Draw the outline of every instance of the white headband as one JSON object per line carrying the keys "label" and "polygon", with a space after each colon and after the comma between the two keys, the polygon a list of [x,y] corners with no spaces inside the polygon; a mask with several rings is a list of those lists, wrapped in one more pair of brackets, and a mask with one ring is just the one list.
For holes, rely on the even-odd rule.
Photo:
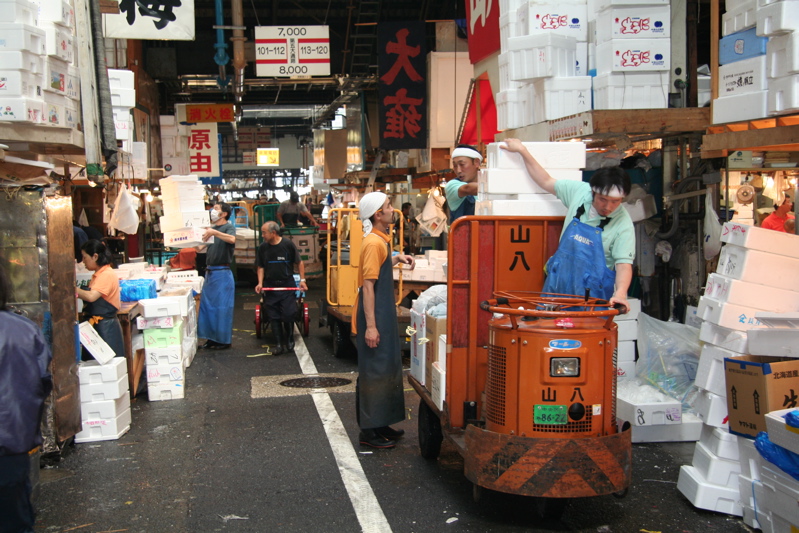
{"label": "white headband", "polygon": [[477,151],[473,149],[464,147],[459,147],[452,151],[452,158],[459,157],[465,157],[473,159],[477,159],[482,162],[483,158],[481,154]]}
{"label": "white headband", "polygon": [[368,235],[372,230],[373,225],[369,219],[381,208],[387,199],[387,194],[380,192],[374,192],[366,194],[362,197],[359,203],[359,214],[364,230],[364,236]]}
{"label": "white headband", "polygon": [[625,198],[624,190],[619,187],[614,185],[609,187],[603,191],[603,190],[597,187],[592,187],[592,192],[596,194],[600,194],[612,198]]}

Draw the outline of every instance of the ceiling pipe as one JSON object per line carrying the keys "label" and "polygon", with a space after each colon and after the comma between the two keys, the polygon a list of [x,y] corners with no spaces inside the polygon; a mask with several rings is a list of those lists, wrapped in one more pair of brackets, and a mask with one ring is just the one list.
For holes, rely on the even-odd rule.
{"label": "ceiling pipe", "polygon": [[244,52],[244,43],[246,39],[243,28],[244,27],[242,1],[240,0],[231,0],[232,16],[232,23],[234,27],[231,39],[233,43],[233,56],[234,78],[233,89],[234,101],[238,109],[241,105],[245,88],[244,77],[244,70],[247,64]]}
{"label": "ceiling pipe", "polygon": [[226,87],[228,83],[226,71],[226,66],[230,60],[227,50],[228,45],[225,41],[223,25],[224,23],[223,0],[215,0],[216,28],[217,41],[214,45],[216,52],[214,56],[214,61],[219,67],[219,77],[217,81],[220,87]]}

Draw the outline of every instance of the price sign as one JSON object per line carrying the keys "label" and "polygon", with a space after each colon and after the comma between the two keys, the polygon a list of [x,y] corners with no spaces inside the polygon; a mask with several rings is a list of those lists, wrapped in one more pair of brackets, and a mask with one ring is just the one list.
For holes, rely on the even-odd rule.
{"label": "price sign", "polygon": [[564,405],[534,405],[534,424],[563,425],[567,424],[567,407]]}
{"label": "price sign", "polygon": [[316,75],[323,76],[330,76],[330,51],[329,26],[268,26],[255,28],[256,75],[266,77],[307,77]]}

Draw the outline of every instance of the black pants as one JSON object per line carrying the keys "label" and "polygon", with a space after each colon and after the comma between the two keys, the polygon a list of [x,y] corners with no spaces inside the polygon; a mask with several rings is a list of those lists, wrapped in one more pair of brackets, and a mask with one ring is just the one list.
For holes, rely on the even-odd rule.
{"label": "black pants", "polygon": [[266,291],[264,294],[264,311],[270,321],[277,320],[284,322],[288,322],[293,324],[297,313],[297,306],[296,293],[293,291]]}
{"label": "black pants", "polygon": [[0,456],[0,533],[32,533],[35,520],[34,510],[31,502],[30,465],[30,459],[28,454],[17,454],[13,455]]}

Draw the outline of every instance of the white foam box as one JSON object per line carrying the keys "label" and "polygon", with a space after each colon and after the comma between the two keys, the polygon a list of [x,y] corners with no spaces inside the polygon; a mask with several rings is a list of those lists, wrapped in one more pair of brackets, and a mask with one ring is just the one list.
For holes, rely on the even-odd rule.
{"label": "white foam box", "polygon": [[[745,248],[731,244],[727,244],[722,248],[717,268],[717,273],[732,278],[784,289],[799,291],[799,278],[795,275],[799,270],[799,259],[777,254]],[[778,235],[792,237],[791,235],[779,232],[772,232]],[[791,241],[795,243],[799,241]]]}
{"label": "white foam box", "polygon": [[799,32],[792,33],[773,37],[768,40],[766,47],[767,69],[767,78],[779,78],[787,76],[790,74],[799,73]]}
{"label": "white foam box", "polygon": [[629,310],[626,314],[614,316],[614,321],[618,322],[625,321],[637,321],[639,315],[641,311],[641,303],[640,299],[636,298],[628,298]]}
{"label": "white foam box", "polygon": [[419,340],[426,337],[426,312],[419,313],[412,309],[410,310],[410,326],[415,332],[411,335],[410,350],[410,356],[411,360],[410,367],[410,374],[422,385],[426,385],[426,343]]}
{"label": "white foam box", "polygon": [[133,108],[136,104],[136,93],[135,89],[131,89],[113,88],[111,94],[111,102],[112,106]]}
{"label": "white foam box", "polygon": [[130,396],[126,394],[114,400],[110,400],[90,402],[81,402],[81,421],[107,419],[115,419],[126,410],[130,409]]}
{"label": "white foam box", "polygon": [[755,27],[757,23],[757,12],[758,8],[756,0],[751,0],[733,9],[727,8],[726,12],[722,14],[722,36],[726,36],[750,28]]}
{"label": "white foam box", "polygon": [[708,322],[703,322],[700,328],[700,340],[706,343],[708,343],[740,353],[748,353],[748,345],[747,332],[727,328]]}
{"label": "white foam box", "polygon": [[[640,5],[644,2],[640,0],[596,0],[595,9],[597,13],[612,7],[621,6]],[[648,0],[645,5],[668,5],[670,1],[666,0]]]}
{"label": "white foam box", "polygon": [[193,361],[197,351],[197,339],[196,335],[190,335],[184,336],[183,345],[182,343],[183,351],[183,363],[184,367],[189,367]]}
{"label": "white foam box", "polygon": [[[162,232],[181,230],[181,229],[191,227],[208,227],[211,225],[209,211],[192,211],[186,212],[171,213],[164,216],[160,217],[160,227]],[[239,239],[236,240],[238,245]]]}
{"label": "white foam box", "polygon": [[724,358],[734,358],[743,356],[744,354],[726,349],[709,343],[705,343],[702,348],[696,372],[694,384],[698,387],[717,395],[722,396],[726,396],[726,392],[724,362]]}
{"label": "white foam box", "polygon": [[126,394],[129,389],[128,378],[127,373],[114,382],[84,383],[80,383],[80,397],[82,402],[114,400]]}
{"label": "white foam box", "polygon": [[716,124],[755,119],[767,116],[768,91],[762,90],[737,95],[723,96],[714,100],[712,121]]}
{"label": "white foam box", "polygon": [[30,25],[35,27],[38,23],[38,12],[39,8],[36,3],[25,0],[0,0],[0,13],[2,13],[2,21],[5,23],[12,23]]}
{"label": "white foam box", "polygon": [[754,328],[747,330],[749,354],[754,355],[789,357],[799,358],[799,330],[791,328],[770,328]]}
{"label": "white foam box", "polygon": [[173,382],[180,382],[185,386],[184,364],[182,359],[179,363],[173,364],[147,365],[146,370],[148,385],[155,382],[155,384]]}
{"label": "white foam box", "polygon": [[636,348],[636,340],[625,340],[623,341],[619,341],[617,347],[617,362],[635,362]]}
{"label": "white foam box", "polygon": [[634,341],[637,339],[638,327],[638,321],[628,320],[623,321],[615,322],[618,327],[618,341]]}
{"label": "white foam box", "polygon": [[87,361],[82,361],[78,366],[78,376],[80,384],[111,383],[117,383],[120,378],[127,376],[127,366],[125,357],[114,357],[106,364],[100,364],[97,360]]}
{"label": "white foam box", "polygon": [[634,203],[624,202],[622,203],[622,207],[627,211],[633,223],[648,219],[655,215],[657,211],[656,203],[653,195],[648,194],[643,198],[636,199]]}
{"label": "white foam box", "polygon": [[756,19],[757,35],[771,37],[791,33],[799,29],[799,0],[782,0],[757,8]]}
{"label": "white foam box", "polygon": [[185,397],[185,384],[181,382],[170,382],[166,383],[148,384],[148,395],[149,401],[164,401],[182,399]]}
{"label": "white foam box", "polygon": [[205,229],[201,228],[185,228],[180,230],[164,232],[164,246],[176,248],[181,248],[192,247],[213,242],[213,237],[206,241],[202,240]]}
{"label": "white foam box", "polygon": [[67,85],[70,73],[69,67],[69,63],[57,57],[48,56],[45,60],[45,72],[44,89],[48,91],[53,91],[59,94],[66,95],[67,91]]}
{"label": "white foam box", "polygon": [[536,200],[495,200],[483,202],[479,202],[476,206],[476,213],[485,216],[557,216],[562,217],[566,215],[566,209],[562,202],[552,195],[545,194],[541,194],[542,199]]}
{"label": "white foam box", "polygon": [[[581,169],[586,166],[585,143],[581,142],[523,142],[525,146],[533,157],[546,169]],[[499,147],[501,143],[489,143],[486,149],[488,168],[520,169],[526,171],[524,163],[519,153],[512,153]]]}
{"label": "white foam box", "polygon": [[737,487],[738,483],[738,476],[740,472],[740,466],[739,461],[722,458],[714,454],[700,441],[696,445],[693,457],[692,464],[705,480],[712,484],[733,487]]}
{"label": "white foam box", "polygon": [[90,420],[82,422],[82,431],[75,435],[75,443],[81,443],[112,440],[117,440],[130,429],[131,419],[131,410],[127,409],[113,419]]}
{"label": "white foam box", "polygon": [[698,393],[694,398],[693,407],[700,418],[707,425],[722,428],[728,428],[727,415],[728,414],[726,397],[700,389]]}
{"label": "white foam box", "polygon": [[551,120],[591,110],[591,96],[592,78],[588,76],[571,76],[569,77],[551,77],[534,80],[532,84],[533,90],[533,117],[535,123]]}
{"label": "white foam box", "polygon": [[754,315],[763,310],[736,304],[722,302],[705,296],[701,298],[697,310],[697,316],[703,320],[724,327],[745,331],[754,327],[758,327],[763,325]]}
{"label": "white foam box", "polygon": [[794,408],[769,412],[766,416],[766,422],[768,435],[771,442],[796,454],[799,454],[799,428],[794,428],[786,424],[784,416],[788,413],[797,410]]}
{"label": "white foam box", "polygon": [[718,457],[732,461],[738,462],[740,458],[738,444],[738,437],[721,428],[704,425],[701,434],[700,440],[709,452]]}
{"label": "white foam box", "polygon": [[799,236],[756,227],[748,226],[728,222],[723,225],[721,240],[725,243],[745,248],[799,259]]}
{"label": "white foam box", "polygon": [[145,348],[164,348],[170,346],[181,346],[183,338],[183,319],[177,319],[173,328],[166,328],[148,329],[143,331]]}
{"label": "white foam box", "polygon": [[517,11],[517,18],[520,34],[535,35],[549,33],[572,37],[577,41],[586,42],[588,37],[588,25],[587,6],[583,4],[561,2],[552,4],[533,2],[525,2]]}
{"label": "white foam box", "polygon": [[498,58],[499,82],[499,90],[497,93],[511,89],[518,89],[524,86],[524,82],[515,81],[511,79],[510,64],[511,53],[505,50],[507,47],[507,42],[504,46],[503,52],[499,54]]}
{"label": "white foam box", "polygon": [[141,330],[155,328],[170,328],[174,327],[175,323],[179,318],[179,316],[164,316],[149,318],[141,316],[136,318],[137,323],[137,327]]}
{"label": "white foam box", "polygon": [[430,391],[433,401],[439,410],[443,411],[444,407],[445,394],[446,390],[446,371],[440,367],[438,361],[432,364],[432,375]]}
{"label": "white foam box", "polygon": [[514,81],[529,81],[536,78],[556,76],[574,76],[576,63],[576,41],[572,38],[550,33],[545,34],[529,35],[508,39],[508,66],[510,79]]}
{"label": "white foam box", "polygon": [[196,196],[192,194],[181,197],[168,197],[162,196],[162,203],[165,215],[166,214],[181,212],[189,212],[204,211],[204,202],[202,196]]}
{"label": "white foam box", "polygon": [[38,99],[42,97],[43,81],[44,79],[42,75],[26,70],[14,70],[3,68],[0,71],[0,97],[22,97]]}
{"label": "white foam box", "polygon": [[791,524],[799,524],[799,481],[788,475],[775,465],[771,463],[765,463],[761,470],[761,480],[767,496],[764,500],[768,502],[773,517],[778,516],[785,520]]}
{"label": "white foam box", "polygon": [[0,121],[5,121],[22,122],[38,124],[43,123],[43,110],[44,104],[44,100],[20,97],[0,97]]}
{"label": "white foam box", "polygon": [[594,100],[594,109],[655,109],[668,107],[668,88],[669,72],[609,72],[597,75],[593,80]]}
{"label": "white foam box", "polygon": [[682,413],[682,424],[672,425],[632,426],[632,443],[657,442],[693,442],[699,440],[703,424],[701,420],[696,416],[688,412]]}
{"label": "white foam box", "polygon": [[784,77],[770,80],[768,88],[768,115],[774,115],[792,112],[799,110],[799,74],[794,74]]}
{"label": "white foam box", "polygon": [[[190,286],[171,289],[166,292],[161,294],[160,298],[168,297],[177,299],[180,309],[179,315],[185,317],[189,315],[190,310],[194,309],[195,307],[194,295]],[[171,272],[167,274],[167,281],[175,281],[179,279],[175,277],[169,278],[170,274],[176,274],[179,272]],[[180,271],[193,273],[194,274],[187,277],[189,278],[194,278],[197,273],[196,271]]]}
{"label": "white foam box", "polygon": [[111,69],[107,69],[110,89],[112,93],[117,92],[117,89],[135,90],[135,77],[133,71],[124,69]]}
{"label": "white foam box", "polygon": [[500,15],[499,21],[500,33],[500,49],[503,53],[507,51],[507,47],[508,39],[518,36],[519,26],[517,22],[515,13],[507,13],[507,12]]}
{"label": "white foam box", "polygon": [[40,20],[58,24],[69,29],[73,28],[75,23],[74,16],[74,10],[69,2],[61,0],[38,0],[39,6],[39,16]]}
{"label": "white foam box", "polygon": [[0,51],[27,51],[35,54],[46,55],[45,34],[44,30],[32,25],[5,22],[0,24],[0,33],[3,37],[0,40]]}
{"label": "white foam box", "polygon": [[[478,191],[487,194],[513,195],[524,194],[549,194],[545,190],[538,186],[529,175],[526,170],[517,169],[486,168],[479,171],[478,178]],[[556,180],[582,181],[582,170],[552,169],[548,173]]]}
{"label": "white foam box", "polygon": [[674,399],[667,399],[664,397],[662,402],[639,402],[635,403],[618,396],[616,409],[618,418],[629,422],[634,426],[661,425],[669,425],[680,424],[682,419],[682,408],[680,402]]}
{"label": "white foam box", "polygon": [[615,39],[644,38],[670,38],[670,7],[666,5],[656,5],[654,6],[629,6],[609,8],[597,14],[596,21],[596,44]]}
{"label": "white foam box", "polygon": [[719,67],[719,71],[718,86],[719,96],[730,96],[762,91],[767,89],[766,64],[766,56],[762,55],[751,58],[726,64]]}
{"label": "white foam box", "polygon": [[611,72],[669,71],[670,61],[671,54],[670,39],[614,39],[597,45],[596,52],[597,73],[602,74]]}
{"label": "white foam box", "polygon": [[[760,480],[754,480],[746,476],[741,472],[738,477],[738,481],[740,501],[744,507],[754,507],[755,503],[755,485],[761,485]],[[764,502],[758,502],[761,507]],[[744,516],[746,516],[745,512]]]}
{"label": "white foam box", "polygon": [[588,47],[588,43],[584,42],[577,42],[575,53],[575,76],[589,76]]}
{"label": "white foam box", "polygon": [[743,512],[739,500],[737,485],[733,488],[714,485],[704,479],[694,466],[683,465],[680,470],[677,487],[680,492],[697,508],[724,513],[736,516],[742,516]]}
{"label": "white foam box", "polygon": [[708,277],[705,288],[705,296],[720,302],[741,305],[749,305],[753,307],[762,308],[775,312],[787,312],[799,310],[799,292],[786,290],[776,287],[771,287],[756,283],[734,279],[718,273],[711,273]]}
{"label": "white foam box", "polygon": [[45,71],[45,62],[43,57],[33,53],[26,51],[19,50],[15,51],[3,51],[4,49],[0,47],[0,64],[4,70],[21,70],[40,75],[44,75]]}
{"label": "white foam box", "polygon": [[739,461],[741,465],[741,475],[745,476],[751,479],[761,480],[761,470],[764,460],[756,448],[752,439],[741,436],[737,436],[739,455]]}
{"label": "white foam box", "polygon": [[796,526],[799,522],[790,520],[787,518],[780,515],[779,510],[776,512],[772,511],[770,515],[772,522],[772,533],[794,533],[799,530],[799,526]]}
{"label": "white foam box", "polygon": [[635,379],[635,372],[635,361],[617,361],[616,373],[618,381],[619,380]]}
{"label": "white foam box", "polygon": [[115,136],[116,140],[129,141],[132,139],[132,135],[134,127],[133,120],[129,118],[122,121],[114,121],[115,131]]}
{"label": "white foam box", "polygon": [[73,36],[71,30],[62,26],[48,22],[41,22],[40,25],[44,30],[46,35],[45,42],[47,55],[60,58],[65,61],[72,62],[74,57],[73,46]]}
{"label": "white foam box", "polygon": [[437,353],[438,361],[440,369],[446,372],[447,364],[447,334],[441,334],[438,338],[438,349]]}
{"label": "white foam box", "polygon": [[176,315],[181,315],[181,303],[179,297],[159,297],[159,298],[139,300],[139,304],[141,308],[141,316],[145,318],[173,317]]}
{"label": "white foam box", "polygon": [[519,128],[532,122],[531,117],[531,111],[528,110],[528,106],[525,99],[525,92],[521,89],[509,89],[496,94],[497,116],[497,126],[499,130]]}
{"label": "white foam box", "polygon": [[178,363],[184,359],[182,348],[182,345],[174,345],[170,346],[157,348],[145,348],[146,365],[173,364]]}

